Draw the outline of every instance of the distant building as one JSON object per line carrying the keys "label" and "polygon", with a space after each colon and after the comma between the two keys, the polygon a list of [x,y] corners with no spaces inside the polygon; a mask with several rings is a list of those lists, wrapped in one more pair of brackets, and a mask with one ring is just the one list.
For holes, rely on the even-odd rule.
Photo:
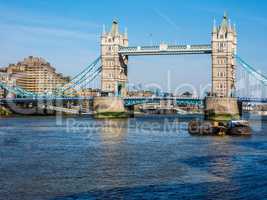
{"label": "distant building", "polygon": [[0,71],[7,74],[15,83],[18,86],[28,91],[36,93],[45,93],[49,94],[56,90],[56,88],[60,87],[65,84],[69,82],[70,77],[65,77],[61,74],[56,72],[55,68],[52,67],[49,62],[48,62],[42,58],[30,56],[22,61],[15,64],[11,64],[7,67],[1,69]]}
{"label": "distant building", "polygon": [[94,96],[92,97],[99,96],[100,96],[101,92],[100,89],[84,88],[86,89],[82,89],[78,91],[77,92],[78,96],[87,97]]}
{"label": "distant building", "polygon": [[140,90],[142,91],[129,91],[127,92],[127,96],[132,97],[151,97],[155,95],[154,92],[150,91]]}
{"label": "distant building", "polygon": [[[15,80],[11,78],[11,75],[5,72],[2,72],[0,69],[0,82],[4,83],[10,87],[11,87],[15,86]],[[6,94],[4,89],[2,88],[0,88],[0,98],[3,98],[7,96],[7,94]]]}

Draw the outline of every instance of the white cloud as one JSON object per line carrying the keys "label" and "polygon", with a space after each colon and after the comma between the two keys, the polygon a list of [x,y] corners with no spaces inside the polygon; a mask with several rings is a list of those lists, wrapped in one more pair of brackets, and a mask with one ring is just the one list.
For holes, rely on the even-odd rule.
{"label": "white cloud", "polygon": [[179,31],[182,29],[168,16],[159,10],[158,9],[154,9],[155,13],[166,22],[173,28]]}

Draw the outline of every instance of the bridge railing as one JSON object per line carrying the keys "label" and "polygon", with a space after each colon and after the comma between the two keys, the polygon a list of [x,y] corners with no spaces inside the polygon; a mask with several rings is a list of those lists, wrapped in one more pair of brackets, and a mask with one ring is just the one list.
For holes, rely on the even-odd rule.
{"label": "bridge railing", "polygon": [[125,97],[122,99],[159,99],[164,100],[168,99],[168,100],[183,99],[189,99],[200,100],[203,98],[197,97],[159,97],[161,96],[152,97],[154,96],[150,97],[139,96],[136,96],[132,97]]}

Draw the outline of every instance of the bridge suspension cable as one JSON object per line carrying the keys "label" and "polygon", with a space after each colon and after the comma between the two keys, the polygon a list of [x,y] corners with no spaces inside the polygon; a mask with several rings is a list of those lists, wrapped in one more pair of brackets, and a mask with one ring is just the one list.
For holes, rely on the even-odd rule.
{"label": "bridge suspension cable", "polygon": [[235,55],[236,59],[241,66],[243,68],[250,74],[254,76],[255,78],[261,82],[266,86],[267,86],[267,77],[261,73],[259,72],[250,65],[247,63],[237,55]]}
{"label": "bridge suspension cable", "polygon": [[96,79],[101,72],[102,70],[102,64],[100,67],[95,70],[92,74],[91,78],[86,80],[81,86],[82,89],[84,89],[88,87],[90,83]]}
{"label": "bridge suspension cable", "polygon": [[0,82],[0,88],[2,88],[7,91],[16,95],[16,96],[27,97],[35,97],[38,95],[32,92],[27,91],[17,86],[9,86],[6,84],[2,82]]}
{"label": "bridge suspension cable", "polygon": [[79,87],[77,88],[81,90],[87,88],[87,86],[95,80],[99,75],[102,70],[102,66],[99,66],[99,67],[95,69],[92,73],[88,74],[87,76],[83,78],[83,81],[81,81],[77,84],[75,84],[75,87],[72,87],[68,90],[64,91],[64,95],[73,95],[77,92],[73,89],[77,87]]}
{"label": "bridge suspension cable", "polygon": [[69,83],[65,84],[59,88],[57,88],[56,93],[58,95],[71,95],[75,93],[75,89],[80,89],[84,88],[85,85],[87,85],[93,81],[101,71],[102,67],[101,64],[99,67],[100,61],[100,57],[99,57],[94,61],[81,72],[77,74],[74,78],[71,79]]}

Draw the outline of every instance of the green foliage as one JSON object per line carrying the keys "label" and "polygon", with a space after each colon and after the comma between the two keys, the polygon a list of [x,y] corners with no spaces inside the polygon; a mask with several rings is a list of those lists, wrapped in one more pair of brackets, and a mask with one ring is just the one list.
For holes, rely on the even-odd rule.
{"label": "green foliage", "polygon": [[96,118],[100,118],[98,119],[104,118],[102,119],[109,118],[124,118],[128,117],[128,114],[125,112],[100,112],[102,113],[97,113],[93,116]]}

